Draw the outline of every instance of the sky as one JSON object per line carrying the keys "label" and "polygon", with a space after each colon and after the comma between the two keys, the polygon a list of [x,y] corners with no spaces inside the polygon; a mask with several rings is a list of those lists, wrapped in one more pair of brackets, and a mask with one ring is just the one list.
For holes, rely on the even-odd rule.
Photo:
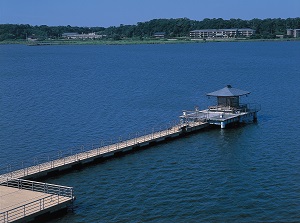
{"label": "sky", "polygon": [[224,19],[237,18],[248,20],[255,18],[263,19],[268,18],[293,18],[300,17],[300,0],[0,0],[0,24],[22,24],[39,25],[56,26],[60,25],[64,26],[69,25],[73,26],[100,27],[119,26],[120,24],[129,25],[134,25],[138,23],[161,18],[187,18],[200,21],[206,18],[222,18]]}

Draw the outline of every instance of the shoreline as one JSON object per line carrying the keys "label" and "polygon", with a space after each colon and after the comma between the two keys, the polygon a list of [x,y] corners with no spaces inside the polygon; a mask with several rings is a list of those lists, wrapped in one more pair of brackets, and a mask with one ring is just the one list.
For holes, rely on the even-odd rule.
{"label": "shoreline", "polygon": [[15,44],[31,46],[62,45],[125,45],[156,44],[185,44],[202,43],[225,42],[281,42],[300,41],[300,38],[290,38],[286,39],[215,39],[201,40],[203,39],[195,40],[191,40],[169,39],[163,39],[155,40],[157,39],[141,40],[134,40],[130,39],[122,40],[58,40],[36,41],[14,40],[5,40],[0,42],[0,45],[6,45]]}

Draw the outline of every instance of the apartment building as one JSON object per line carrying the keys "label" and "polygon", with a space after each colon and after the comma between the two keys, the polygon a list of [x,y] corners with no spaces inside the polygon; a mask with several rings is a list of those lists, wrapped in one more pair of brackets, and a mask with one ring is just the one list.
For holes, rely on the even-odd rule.
{"label": "apartment building", "polygon": [[95,33],[82,34],[74,33],[63,33],[62,36],[63,38],[70,39],[99,39],[104,37],[107,35],[99,35]]}
{"label": "apartment building", "polygon": [[294,37],[295,38],[299,38],[300,36],[300,29],[287,29],[287,35],[290,36]]}
{"label": "apartment building", "polygon": [[244,37],[249,37],[254,34],[255,34],[255,30],[248,28],[244,28],[242,29],[210,29],[196,30],[190,31],[190,37],[193,39],[215,38],[233,38],[241,36]]}

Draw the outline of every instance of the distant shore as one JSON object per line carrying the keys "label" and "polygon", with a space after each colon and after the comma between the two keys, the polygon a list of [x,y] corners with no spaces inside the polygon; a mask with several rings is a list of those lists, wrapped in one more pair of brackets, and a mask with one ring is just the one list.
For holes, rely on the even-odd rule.
{"label": "distant shore", "polygon": [[30,46],[34,46],[57,45],[127,45],[150,44],[184,44],[199,43],[222,42],[274,42],[274,41],[278,42],[296,41],[300,41],[300,38],[287,38],[281,39],[276,39],[208,39],[204,40],[200,39],[195,40],[185,39],[150,39],[138,40],[134,39],[114,40],[51,40],[37,41],[15,40],[5,40],[0,42],[0,45],[11,44],[22,44]]}

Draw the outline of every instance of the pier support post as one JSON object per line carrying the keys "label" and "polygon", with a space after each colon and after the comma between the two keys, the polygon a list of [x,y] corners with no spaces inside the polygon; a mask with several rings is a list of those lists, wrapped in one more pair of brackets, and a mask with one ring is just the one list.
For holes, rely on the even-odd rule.
{"label": "pier support post", "polygon": [[257,122],[257,112],[254,112],[253,115],[253,122]]}
{"label": "pier support post", "polygon": [[224,129],[226,125],[225,122],[221,122],[221,129]]}

